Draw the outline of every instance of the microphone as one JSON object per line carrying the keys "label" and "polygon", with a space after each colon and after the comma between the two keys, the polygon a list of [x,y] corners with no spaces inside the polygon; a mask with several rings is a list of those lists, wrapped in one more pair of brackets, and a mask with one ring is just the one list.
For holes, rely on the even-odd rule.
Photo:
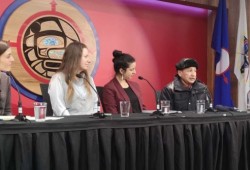
{"label": "microphone", "polygon": [[13,83],[18,93],[18,116],[17,114],[15,118],[14,119],[14,120],[23,121],[29,121],[23,113],[22,104],[22,102],[20,92],[15,80],[11,72],[7,72],[5,73],[9,76]]}
{"label": "microphone", "polygon": [[96,90],[88,80],[86,79],[85,74],[84,72],[81,72],[77,74],[76,73],[76,77],[81,78],[85,80],[86,80],[86,81],[94,91],[97,95],[98,99],[97,104],[97,112],[93,114],[93,117],[105,118],[107,116],[105,114],[100,112],[100,97],[97,91]]}
{"label": "microphone", "polygon": [[207,87],[206,88],[204,91],[204,92],[206,96],[206,101],[208,102],[209,106],[206,110],[206,112],[216,112],[216,111],[213,107],[213,102],[211,96],[211,94]]}
{"label": "microphone", "polygon": [[156,108],[157,110],[152,113],[151,116],[158,115],[159,116],[163,116],[164,114],[160,111],[160,107],[159,100],[157,93],[155,89],[149,81],[141,76],[138,76],[138,79],[141,80],[145,80],[150,86],[153,90],[155,94],[156,102]]}

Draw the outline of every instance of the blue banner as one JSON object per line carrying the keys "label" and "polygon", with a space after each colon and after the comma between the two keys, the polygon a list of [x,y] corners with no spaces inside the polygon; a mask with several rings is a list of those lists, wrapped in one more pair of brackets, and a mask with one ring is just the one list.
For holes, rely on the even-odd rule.
{"label": "blue banner", "polygon": [[230,73],[230,62],[228,50],[229,49],[228,30],[228,21],[226,4],[226,0],[220,0],[219,2],[214,28],[212,40],[212,47],[215,51],[215,74],[214,95],[214,105],[217,106],[215,105],[233,106],[233,104],[231,96]]}

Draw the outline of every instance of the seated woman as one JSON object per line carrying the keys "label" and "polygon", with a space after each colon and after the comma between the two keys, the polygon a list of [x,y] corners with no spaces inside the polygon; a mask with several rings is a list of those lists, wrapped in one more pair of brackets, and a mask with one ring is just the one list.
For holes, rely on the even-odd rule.
{"label": "seated woman", "polygon": [[96,88],[92,77],[89,75],[88,70],[91,62],[91,58],[88,54],[88,50],[86,46],[82,43],[78,42],[73,42],[69,44],[64,53],[62,63],[57,73],[53,75],[50,81],[48,93],[49,93],[51,101],[53,111],[55,116],[81,115],[89,115],[96,112],[95,107],[97,110],[97,103],[98,99],[97,95],[92,88]]}
{"label": "seated woman", "polygon": [[12,61],[13,63],[14,59],[15,58],[13,58],[11,49],[8,43],[2,40],[0,40],[0,80],[0,115],[10,115],[11,113],[11,90],[10,80],[9,76],[4,72],[9,71],[11,70]]}
{"label": "seated woman", "polygon": [[131,105],[131,108],[130,113],[141,113],[143,108],[142,105],[141,93],[138,84],[129,80],[136,74],[136,64],[135,60],[131,55],[115,50],[113,53],[114,58],[113,59],[114,66],[115,76],[111,81],[104,86],[103,91],[102,97],[103,107],[104,111],[108,113],[119,113],[119,102],[122,101],[127,100],[125,101],[130,101]]}

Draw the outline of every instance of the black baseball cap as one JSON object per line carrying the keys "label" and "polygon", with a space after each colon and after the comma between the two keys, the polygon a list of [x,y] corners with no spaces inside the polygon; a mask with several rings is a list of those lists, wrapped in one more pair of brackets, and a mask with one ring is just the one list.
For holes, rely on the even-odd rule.
{"label": "black baseball cap", "polygon": [[186,68],[192,67],[196,67],[197,70],[198,68],[198,63],[196,62],[197,61],[191,58],[185,58],[183,59],[176,64],[176,70],[182,70]]}

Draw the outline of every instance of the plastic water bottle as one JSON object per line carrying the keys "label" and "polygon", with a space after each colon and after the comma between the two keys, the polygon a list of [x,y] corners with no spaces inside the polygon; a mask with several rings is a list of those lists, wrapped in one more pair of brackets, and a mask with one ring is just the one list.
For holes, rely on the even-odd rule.
{"label": "plastic water bottle", "polygon": [[247,94],[247,113],[250,113],[250,89]]}

